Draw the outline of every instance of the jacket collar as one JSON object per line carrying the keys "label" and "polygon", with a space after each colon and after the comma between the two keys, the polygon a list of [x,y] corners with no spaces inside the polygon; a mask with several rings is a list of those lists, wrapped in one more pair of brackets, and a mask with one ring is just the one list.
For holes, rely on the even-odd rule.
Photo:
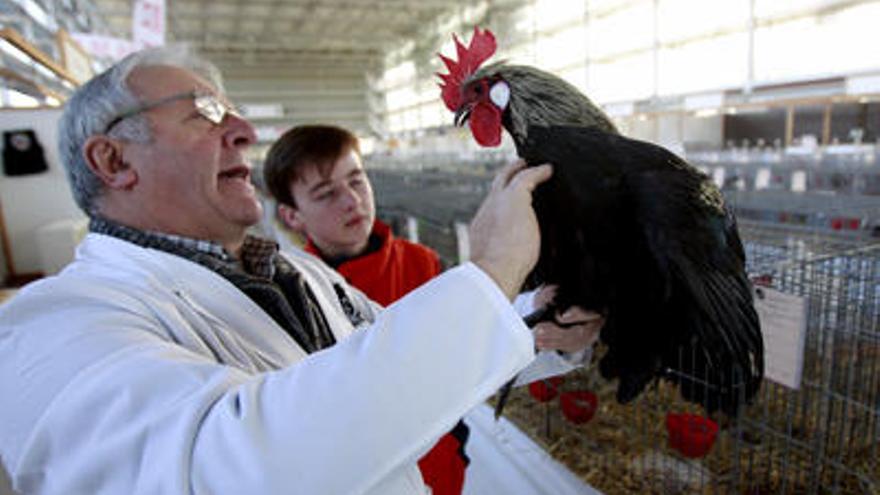
{"label": "jacket collar", "polygon": [[331,258],[325,257],[318,247],[314,243],[311,238],[307,238],[304,250],[320,258],[331,267],[336,268],[350,261],[364,257],[377,255],[385,260],[389,255],[386,251],[393,238],[393,234],[390,227],[386,224],[377,219],[374,222],[370,235],[370,241],[365,251],[359,254],[352,256],[346,256]]}

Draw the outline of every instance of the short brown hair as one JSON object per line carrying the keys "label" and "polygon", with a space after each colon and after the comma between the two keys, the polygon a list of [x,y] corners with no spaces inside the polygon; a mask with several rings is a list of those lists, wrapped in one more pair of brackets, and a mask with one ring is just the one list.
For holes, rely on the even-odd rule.
{"label": "short brown hair", "polygon": [[343,155],[352,150],[360,154],[358,139],[349,131],[339,127],[327,125],[308,125],[295,127],[284,133],[269,149],[263,167],[264,182],[270,194],[281,204],[295,206],[295,201],[290,192],[290,183],[298,179],[301,172],[306,166],[315,166],[322,177],[330,176],[333,166]]}

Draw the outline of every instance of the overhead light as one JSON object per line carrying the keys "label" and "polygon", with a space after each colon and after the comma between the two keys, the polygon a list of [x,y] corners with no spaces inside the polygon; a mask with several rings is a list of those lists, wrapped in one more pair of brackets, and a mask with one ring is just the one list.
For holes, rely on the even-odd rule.
{"label": "overhead light", "polygon": [[633,114],[634,108],[634,103],[630,102],[623,103],[607,104],[603,105],[605,112],[609,115],[613,117],[624,117]]}
{"label": "overhead light", "polygon": [[40,106],[40,102],[34,97],[13,89],[6,89],[7,100],[12,108],[31,108]]}
{"label": "overhead light", "polygon": [[44,9],[39,4],[33,0],[12,0],[12,2],[16,4],[28,14],[30,18],[39,24],[47,30],[54,33],[58,28],[57,24],[52,17],[48,15]]}
{"label": "overhead light", "polygon": [[721,107],[724,103],[724,94],[720,92],[716,92],[712,93],[706,93],[690,95],[685,95],[683,103],[685,110],[700,111],[701,109],[716,108]]}
{"label": "overhead light", "polygon": [[31,65],[32,59],[25,53],[17,47],[10,43],[4,39],[0,39],[0,50],[11,56],[16,59],[20,62],[26,65]]}
{"label": "overhead light", "polygon": [[880,75],[874,74],[861,76],[851,76],[846,79],[846,93],[850,95],[855,95],[869,93],[875,93],[880,92]]}
{"label": "overhead light", "polygon": [[281,136],[285,129],[283,127],[275,126],[259,126],[255,128],[255,133],[257,137],[258,142],[271,142],[277,140]]}
{"label": "overhead light", "polygon": [[697,110],[694,114],[696,117],[701,118],[709,117],[713,116],[718,115],[719,112],[718,109],[711,108],[709,109],[705,109]]}
{"label": "overhead light", "polygon": [[279,118],[284,116],[284,107],[280,104],[241,104],[239,107],[245,117],[254,119],[265,118]]}
{"label": "overhead light", "polygon": [[33,66],[39,74],[40,74],[44,77],[50,80],[55,80],[57,76],[46,68],[42,64],[38,64],[34,63]]}

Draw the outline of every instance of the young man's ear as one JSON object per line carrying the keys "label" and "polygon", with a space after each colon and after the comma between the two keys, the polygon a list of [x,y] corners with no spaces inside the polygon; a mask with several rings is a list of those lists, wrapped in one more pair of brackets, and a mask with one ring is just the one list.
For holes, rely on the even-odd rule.
{"label": "young man's ear", "polygon": [[137,172],[123,160],[123,147],[121,142],[103,135],[98,135],[89,137],[83,147],[84,157],[89,167],[109,189],[130,189],[137,183]]}
{"label": "young man's ear", "polygon": [[285,204],[279,203],[277,208],[278,216],[286,227],[301,234],[305,234],[305,225],[301,220],[298,211],[295,207]]}

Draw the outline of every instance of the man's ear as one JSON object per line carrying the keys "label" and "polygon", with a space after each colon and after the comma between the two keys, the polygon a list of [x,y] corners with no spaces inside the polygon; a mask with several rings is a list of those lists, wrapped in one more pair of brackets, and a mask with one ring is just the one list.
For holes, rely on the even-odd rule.
{"label": "man's ear", "polygon": [[83,147],[84,157],[89,167],[109,189],[130,189],[137,183],[137,173],[123,158],[123,144],[118,141],[103,135],[98,135],[89,137]]}
{"label": "man's ear", "polygon": [[292,230],[301,234],[306,235],[305,226],[301,219],[297,208],[286,204],[279,203],[277,209],[279,217],[284,224],[286,226]]}

